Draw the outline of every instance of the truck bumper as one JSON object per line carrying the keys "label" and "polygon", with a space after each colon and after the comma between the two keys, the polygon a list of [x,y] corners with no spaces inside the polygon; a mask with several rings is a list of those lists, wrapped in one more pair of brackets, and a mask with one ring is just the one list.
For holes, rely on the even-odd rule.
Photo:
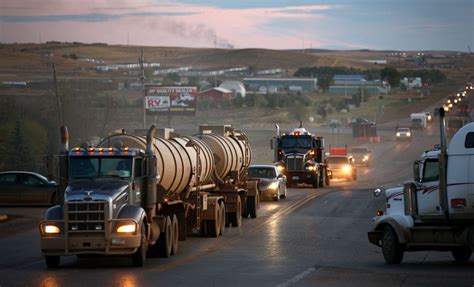
{"label": "truck bumper", "polygon": [[133,254],[140,247],[141,241],[141,234],[136,235],[118,236],[112,236],[107,239],[104,237],[93,237],[85,235],[81,236],[68,237],[68,239],[64,236],[57,236],[53,237],[45,236],[41,236],[41,249],[44,255],[67,255],[90,254],[115,255],[122,255]]}
{"label": "truck bumper", "polygon": [[377,246],[381,247],[382,233],[382,231],[369,231],[368,234],[368,238],[369,242]]}
{"label": "truck bumper", "polygon": [[315,173],[313,172],[309,172],[303,171],[301,172],[288,172],[287,175],[288,181],[289,181],[297,183],[306,183],[310,184],[314,181],[315,175]]}
{"label": "truck bumper", "polygon": [[[141,232],[129,233],[122,233],[110,232],[112,225],[106,223],[107,228],[103,232],[83,231],[79,233],[69,232],[65,232],[64,221],[44,221],[40,223],[40,243],[41,249],[44,255],[67,255],[90,254],[115,255],[125,255],[135,253],[141,244]],[[61,233],[57,234],[47,234],[42,231],[42,227],[45,223],[61,227]]]}

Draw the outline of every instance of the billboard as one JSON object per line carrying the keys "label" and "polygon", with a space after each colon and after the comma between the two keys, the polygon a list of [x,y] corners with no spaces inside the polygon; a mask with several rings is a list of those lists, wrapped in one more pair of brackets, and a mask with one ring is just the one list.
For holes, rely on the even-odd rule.
{"label": "billboard", "polygon": [[178,86],[174,87],[154,85],[145,85],[145,92],[144,107],[147,112],[168,112],[179,114],[190,114],[194,115],[196,111],[197,87],[184,87]]}

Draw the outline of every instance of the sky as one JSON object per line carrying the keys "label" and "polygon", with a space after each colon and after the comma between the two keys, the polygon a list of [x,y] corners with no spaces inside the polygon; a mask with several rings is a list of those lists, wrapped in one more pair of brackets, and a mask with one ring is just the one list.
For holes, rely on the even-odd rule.
{"label": "sky", "polygon": [[474,0],[265,0],[203,0],[199,1],[185,0],[0,0],[0,39],[1,43],[59,41],[132,45],[195,47],[292,49],[310,48],[337,49],[418,50],[444,50],[467,51],[469,45],[474,51]]}

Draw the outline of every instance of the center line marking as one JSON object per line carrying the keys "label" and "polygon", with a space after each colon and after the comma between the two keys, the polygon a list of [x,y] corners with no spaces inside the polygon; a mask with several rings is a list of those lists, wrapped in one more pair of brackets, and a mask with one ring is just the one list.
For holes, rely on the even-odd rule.
{"label": "center line marking", "polygon": [[317,270],[316,269],[315,267],[310,267],[312,268],[309,268],[303,272],[297,275],[285,282],[278,285],[276,286],[279,287],[285,287],[289,286],[298,282],[313,272]]}

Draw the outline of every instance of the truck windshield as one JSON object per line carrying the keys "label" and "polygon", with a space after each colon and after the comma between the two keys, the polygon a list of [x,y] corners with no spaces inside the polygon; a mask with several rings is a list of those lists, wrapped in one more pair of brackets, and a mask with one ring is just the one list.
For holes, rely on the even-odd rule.
{"label": "truck windshield", "polygon": [[438,161],[435,159],[430,159],[425,161],[424,166],[423,182],[439,181],[439,170]]}
{"label": "truck windshield", "polygon": [[70,160],[70,178],[86,178],[109,177],[130,177],[132,173],[132,158],[126,157],[72,157]]}
{"label": "truck windshield", "polygon": [[251,178],[274,178],[276,177],[275,168],[259,167],[248,168],[248,176]]}
{"label": "truck windshield", "polygon": [[286,137],[281,139],[280,147],[285,150],[290,149],[311,149],[312,147],[312,141],[310,137],[292,136],[290,137]]}
{"label": "truck windshield", "polygon": [[327,160],[328,164],[347,164],[348,162],[348,161],[347,157],[327,157]]}

